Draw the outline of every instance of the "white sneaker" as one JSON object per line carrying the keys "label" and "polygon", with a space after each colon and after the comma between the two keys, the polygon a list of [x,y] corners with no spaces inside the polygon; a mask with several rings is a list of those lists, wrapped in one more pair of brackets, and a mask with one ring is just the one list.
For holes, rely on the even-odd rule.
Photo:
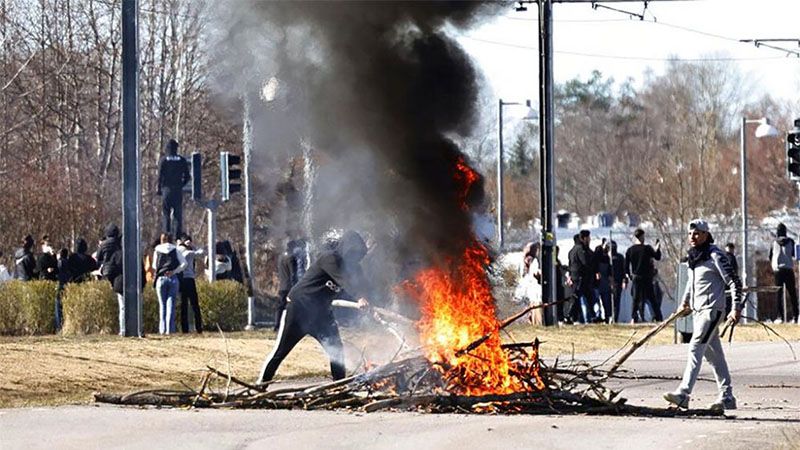
{"label": "white sneaker", "polygon": [[678,407],[679,408],[688,409],[689,402],[690,398],[687,394],[669,392],[664,394],[663,393],[663,398],[668,402]]}
{"label": "white sneaker", "polygon": [[782,319],[778,318],[773,321],[774,324],[781,324],[783,323]]}

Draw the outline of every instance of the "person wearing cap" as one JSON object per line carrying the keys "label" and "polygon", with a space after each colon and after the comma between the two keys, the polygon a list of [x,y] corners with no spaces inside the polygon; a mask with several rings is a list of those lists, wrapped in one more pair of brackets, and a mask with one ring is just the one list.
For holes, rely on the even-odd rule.
{"label": "person wearing cap", "polygon": [[714,373],[718,389],[718,398],[708,407],[713,410],[724,410],[737,409],[736,401],[732,389],[731,378],[719,335],[718,328],[725,315],[725,290],[733,291],[734,307],[727,319],[734,324],[739,322],[744,304],[744,298],[741,280],[733,268],[724,252],[715,245],[707,221],[696,219],[690,222],[688,228],[688,240],[690,246],[686,260],[688,267],[688,282],[679,311],[692,314],[693,322],[693,334],[690,342],[687,362],[680,386],[676,391],[665,393],[663,397],[668,402],[681,408],[688,408],[691,393],[699,373],[703,356],[709,362]]}
{"label": "person wearing cap", "polygon": [[178,236],[182,233],[182,208],[183,188],[190,179],[190,166],[187,160],[182,156],[177,154],[179,143],[174,139],[170,139],[166,145],[167,155],[160,161],[157,194],[162,196],[162,232]]}
{"label": "person wearing cap", "polygon": [[328,355],[333,380],[345,378],[344,351],[338,328],[333,315],[331,301],[339,299],[358,299],[358,309],[366,309],[370,303],[363,297],[367,286],[360,264],[367,251],[367,247],[362,237],[354,231],[346,231],[333,249],[323,251],[287,295],[287,305],[281,316],[275,344],[271,352],[266,358],[257,382],[264,383],[272,380],[280,364],[302,338],[309,335],[320,343]]}
{"label": "person wearing cap", "polygon": [[[796,323],[798,318],[798,296],[794,272],[795,247],[795,243],[793,239],[787,236],[787,228],[783,223],[779,223],[776,230],[776,239],[772,244],[770,250],[769,257],[774,276],[775,285],[780,287],[777,297],[778,315],[775,320],[778,323],[783,322],[785,316],[789,321]],[[784,290],[789,300],[787,304],[789,311],[784,311]]]}

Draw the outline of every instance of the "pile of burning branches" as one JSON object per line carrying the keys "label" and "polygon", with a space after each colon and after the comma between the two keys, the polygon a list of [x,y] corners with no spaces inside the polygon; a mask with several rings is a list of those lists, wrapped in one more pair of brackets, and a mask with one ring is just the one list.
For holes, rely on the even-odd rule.
{"label": "pile of burning branches", "polygon": [[[501,344],[501,350],[506,355],[513,389],[466,393],[465,378],[487,374],[469,374],[445,361],[434,362],[415,350],[394,361],[341,380],[316,384],[272,389],[270,385],[254,385],[209,366],[196,390],[187,386],[182,390],[148,390],[125,394],[95,393],[95,402],[125,405],[142,405],[205,408],[282,409],[326,410],[341,409],[368,412],[387,410],[409,410],[432,413],[565,414],[637,415],[666,417],[679,416],[715,416],[723,413],[707,410],[685,410],[652,408],[628,405],[619,392],[607,388],[604,384],[635,349],[666,326],[672,317],[638,341],[608,370],[582,362],[573,361],[561,365],[558,360],[547,366],[539,357],[539,342]],[[483,336],[454,353],[460,357],[474,357],[473,352],[486,343],[489,337]],[[529,312],[531,307],[501,323],[502,328]]]}

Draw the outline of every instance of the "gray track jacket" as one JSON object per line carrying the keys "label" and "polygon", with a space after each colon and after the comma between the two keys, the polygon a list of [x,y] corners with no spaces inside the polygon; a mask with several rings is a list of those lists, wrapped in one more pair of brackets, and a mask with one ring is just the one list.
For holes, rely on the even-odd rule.
{"label": "gray track jacket", "polygon": [[700,262],[693,269],[689,268],[688,275],[688,280],[682,302],[689,304],[692,309],[696,311],[712,309],[724,312],[726,304],[725,299],[725,293],[726,289],[733,291],[733,298],[735,307],[740,310],[743,306],[744,298],[740,277],[733,269],[724,252],[715,246],[711,244],[710,258]]}

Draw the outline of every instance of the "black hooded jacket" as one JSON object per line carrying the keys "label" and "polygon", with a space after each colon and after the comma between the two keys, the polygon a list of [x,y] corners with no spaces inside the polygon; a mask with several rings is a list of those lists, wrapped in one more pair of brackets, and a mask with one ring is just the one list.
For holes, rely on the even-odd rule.
{"label": "black hooded jacket", "polygon": [[111,281],[117,276],[122,274],[121,258],[114,255],[119,251],[121,254],[121,236],[118,227],[112,224],[106,228],[106,239],[101,242],[97,254],[97,264],[101,269],[102,276]]}
{"label": "black hooded jacket", "polygon": [[292,302],[296,302],[305,306],[310,309],[328,309],[332,300],[337,299],[354,299],[366,294],[367,285],[360,264],[367,251],[366,245],[358,233],[350,231],[345,233],[339,241],[334,250],[326,250],[322,252],[288,294]]}
{"label": "black hooded jacket", "polygon": [[[43,253],[38,257],[37,264],[37,271],[39,274],[40,279],[46,280],[57,281],[58,279],[58,261],[55,255],[51,253]],[[52,269],[52,271],[48,271],[48,269]]]}
{"label": "black hooded jacket", "polygon": [[91,256],[87,254],[88,246],[86,242],[83,238],[77,238],[75,246],[75,253],[70,254],[66,262],[66,266],[67,270],[70,275],[70,282],[75,282],[79,283],[88,279],[91,272],[97,269],[97,263]]}
{"label": "black hooded jacket", "polygon": [[16,278],[23,281],[29,281],[37,278],[36,267],[36,261],[30,249],[28,248],[18,248],[14,254],[15,262]]}

